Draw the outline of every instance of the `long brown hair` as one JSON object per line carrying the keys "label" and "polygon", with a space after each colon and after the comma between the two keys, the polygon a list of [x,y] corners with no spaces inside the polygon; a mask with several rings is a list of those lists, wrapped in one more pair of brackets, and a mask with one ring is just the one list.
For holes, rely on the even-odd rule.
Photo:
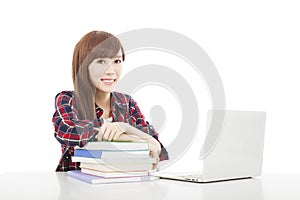
{"label": "long brown hair", "polygon": [[87,119],[91,120],[96,119],[95,108],[95,97],[96,87],[90,80],[88,67],[93,60],[97,58],[112,58],[117,55],[120,50],[122,51],[122,59],[124,62],[125,58],[124,50],[118,38],[111,34],[103,31],[92,31],[83,36],[74,48],[72,66],[72,77],[74,86],[75,98],[75,107],[77,110],[79,120],[80,119]]}

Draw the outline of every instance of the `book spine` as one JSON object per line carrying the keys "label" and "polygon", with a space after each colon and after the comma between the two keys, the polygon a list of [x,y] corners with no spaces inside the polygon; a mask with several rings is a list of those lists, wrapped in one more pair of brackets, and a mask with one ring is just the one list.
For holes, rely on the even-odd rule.
{"label": "book spine", "polygon": [[84,173],[83,173],[79,170],[74,170],[66,172],[68,173],[66,174],[71,177],[91,184],[111,183],[117,183],[132,182],[151,181],[155,180],[155,177],[152,175],[141,176],[135,177],[130,177],[112,178],[104,178],[97,176]]}
{"label": "book spine", "polygon": [[109,171],[137,171],[150,170],[152,169],[152,165],[151,163],[145,164],[138,164],[140,163],[134,164],[117,164],[113,165],[105,164],[94,164],[81,162],[80,167],[83,168],[87,168],[95,170],[111,172]]}
{"label": "book spine", "polygon": [[102,151],[98,150],[87,150],[79,149],[75,149],[74,154],[74,156],[82,157],[93,158],[101,158],[102,156]]}
{"label": "book spine", "polygon": [[82,168],[81,171],[83,173],[91,175],[98,176],[104,178],[117,178],[134,177],[149,176],[149,172],[148,171],[132,172],[103,172],[95,170],[88,169],[86,168]]}
{"label": "book spine", "polygon": [[116,158],[110,159],[103,159],[83,157],[75,156],[71,156],[72,162],[81,162],[99,164],[142,164],[155,163],[156,161],[156,159],[151,157],[152,158],[137,158],[125,159],[127,158],[121,159],[114,159]]}
{"label": "book spine", "polygon": [[93,150],[75,149],[74,154],[74,156],[80,157],[95,158],[135,158],[148,158],[149,156],[149,151],[109,151]]}
{"label": "book spine", "polygon": [[73,171],[75,170],[71,171],[68,171],[67,174],[69,176],[76,179],[89,183],[92,183],[92,179],[91,177],[93,176],[89,175],[85,175],[81,174],[82,173],[78,171],[80,170],[76,171],[78,170]]}
{"label": "book spine", "polygon": [[95,150],[100,150],[104,151],[111,150],[121,151],[126,150],[124,151],[131,150],[149,150],[149,147],[147,142],[106,142],[100,141],[102,142],[89,142],[83,147],[76,147],[76,149]]}

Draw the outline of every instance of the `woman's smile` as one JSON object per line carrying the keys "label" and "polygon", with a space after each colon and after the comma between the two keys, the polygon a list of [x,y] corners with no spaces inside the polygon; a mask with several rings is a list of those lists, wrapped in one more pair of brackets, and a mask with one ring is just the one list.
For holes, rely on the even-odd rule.
{"label": "woman's smile", "polygon": [[113,85],[116,81],[116,79],[110,78],[102,78],[101,81],[106,85]]}

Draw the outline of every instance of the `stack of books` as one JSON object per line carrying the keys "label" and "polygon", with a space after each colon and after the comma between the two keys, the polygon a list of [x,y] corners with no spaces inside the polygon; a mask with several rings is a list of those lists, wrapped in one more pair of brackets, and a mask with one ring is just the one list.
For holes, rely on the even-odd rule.
{"label": "stack of books", "polygon": [[147,142],[110,142],[100,141],[98,142],[90,142],[82,148],[76,147],[74,152],[74,156],[72,156],[72,162],[80,162],[80,166],[81,170],[68,171],[67,174],[72,177],[89,183],[107,183],[126,182],[147,181],[154,180],[154,177],[149,173],[152,169],[152,164],[155,163],[155,158],[149,157],[149,148]]}

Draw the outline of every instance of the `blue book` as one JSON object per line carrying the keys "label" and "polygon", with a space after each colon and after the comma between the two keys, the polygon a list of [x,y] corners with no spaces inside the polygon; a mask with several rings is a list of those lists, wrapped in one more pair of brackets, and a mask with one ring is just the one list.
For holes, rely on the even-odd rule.
{"label": "blue book", "polygon": [[104,159],[108,158],[109,159],[113,159],[132,158],[149,158],[149,150],[145,150],[131,151],[133,150],[127,151],[111,151],[93,150],[79,149],[75,149],[74,154],[74,156],[79,157],[96,158],[100,159],[100,158]]}
{"label": "blue book", "polygon": [[82,157],[95,158],[101,158],[102,152],[101,150],[89,150],[79,149],[75,149],[74,152],[74,156]]}
{"label": "blue book", "polygon": [[155,177],[151,175],[143,176],[124,177],[120,178],[105,178],[98,176],[91,175],[83,173],[79,170],[73,170],[67,172],[67,175],[73,178],[86,182],[91,184],[110,183],[115,183],[132,182],[151,181],[155,180]]}

